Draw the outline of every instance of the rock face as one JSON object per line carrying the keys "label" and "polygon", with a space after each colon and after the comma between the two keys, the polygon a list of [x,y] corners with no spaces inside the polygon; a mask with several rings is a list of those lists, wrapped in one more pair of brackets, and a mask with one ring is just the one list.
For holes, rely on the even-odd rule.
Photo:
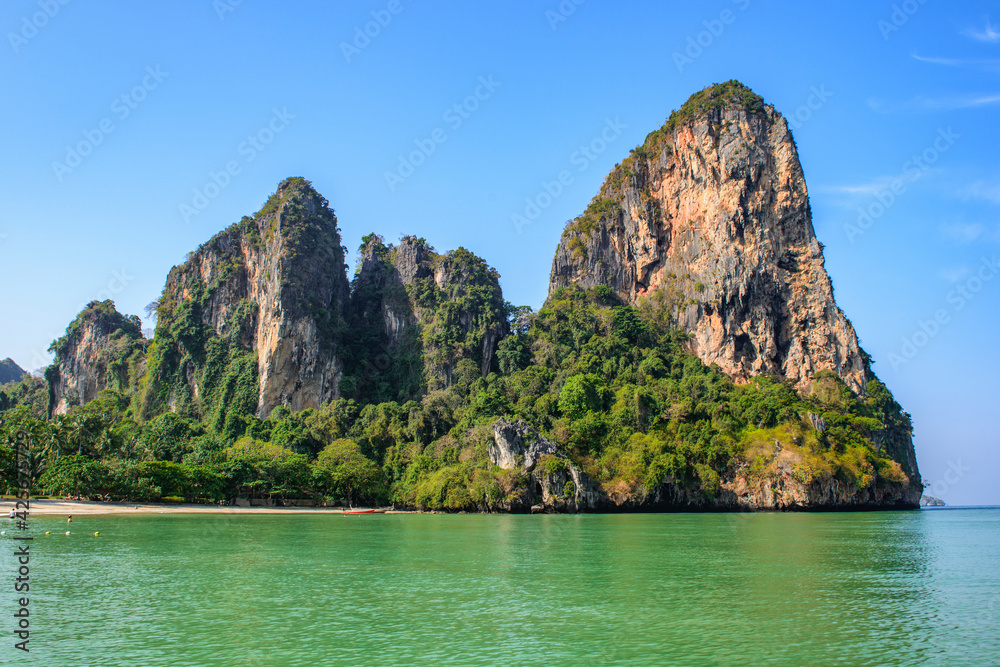
{"label": "rock face", "polygon": [[[162,406],[149,398],[165,397],[168,409],[179,410],[185,407],[202,416],[207,411],[201,400],[207,388],[219,389],[221,401],[230,393],[209,368],[210,354],[220,346],[211,341],[226,341],[229,357],[217,359],[218,363],[229,364],[240,349],[257,355],[253,371],[257,388],[254,412],[263,419],[279,404],[296,412],[338,398],[343,366],[336,338],[344,329],[343,314],[349,291],[337,219],[326,200],[301,178],[290,178],[280,184],[277,191],[253,218],[247,217],[201,246],[184,264],[171,270],[159,305],[157,344],[171,349],[156,360],[159,365],[147,380],[153,385],[168,383],[147,393],[145,414],[155,414]],[[249,382],[244,368],[236,372],[235,384]]]}
{"label": "rock face", "polygon": [[12,382],[18,382],[27,373],[9,357],[0,362],[0,385]]}
{"label": "rock face", "polygon": [[881,483],[874,475],[868,485],[860,486],[853,482],[846,482],[835,475],[822,475],[807,481],[803,481],[800,469],[803,460],[799,453],[775,443],[775,449],[767,458],[767,466],[762,473],[751,473],[748,466],[739,470],[732,476],[723,480],[715,497],[704,504],[719,509],[762,510],[858,509],[867,508],[888,509],[892,508],[909,509],[917,505],[920,495],[920,486]]}
{"label": "rock face", "polygon": [[132,369],[141,369],[142,359],[147,341],[141,335],[141,320],[136,316],[123,316],[116,310],[113,302],[109,300],[102,302],[92,301],[68,327],[66,335],[52,344],[50,351],[56,352],[54,362],[45,372],[49,388],[49,415],[61,415],[95,398],[102,389],[109,388],[122,391],[129,389],[135,376]]}
{"label": "rock face", "polygon": [[589,476],[572,463],[556,446],[523,421],[510,421],[502,419],[494,423],[494,439],[488,449],[488,456],[492,464],[506,470],[514,470],[522,472],[526,478],[521,493],[511,500],[506,510],[524,510],[533,506],[536,499],[544,509],[551,511],[575,512],[595,509],[608,503],[598,491]]}
{"label": "rock face", "polygon": [[381,340],[381,351],[357,350],[354,356],[361,363],[352,369],[352,380],[358,382],[360,395],[369,396],[389,379],[390,393],[375,394],[379,400],[409,400],[429,391],[446,389],[454,383],[457,370],[473,368],[480,376],[486,376],[495,365],[494,359],[498,343],[509,331],[498,273],[478,257],[463,248],[440,255],[423,239],[412,236],[403,237],[398,246],[387,245],[375,234],[365,237],[361,250],[361,264],[352,286],[350,330],[366,341]]}
{"label": "rock face", "polygon": [[802,472],[803,457],[801,452],[775,442],[774,449],[757,458],[757,466],[754,470],[746,463],[730,471],[713,486],[698,488],[669,477],[653,488],[638,487],[604,488],[596,484],[552,443],[525,422],[502,419],[493,424],[494,438],[487,451],[491,463],[503,469],[521,472],[522,479],[505,501],[495,508],[505,511],[525,511],[532,507],[554,512],[609,511],[734,511],[816,510],[875,508],[913,508],[921,495],[918,487],[879,483],[875,476],[863,488],[828,473],[805,479]]}
{"label": "rock face", "polygon": [[566,227],[553,262],[549,292],[570,284],[609,286],[628,304],[652,297],[664,314],[692,336],[691,350],[707,364],[715,363],[740,382],[760,373],[778,373],[802,388],[819,369],[837,372],[854,391],[863,393],[869,370],[853,327],[835,303],[831,283],[824,267],[822,246],[815,237],[807,191],[794,140],[784,118],[738,81],[707,88],[694,96],[611,173],[585,214]]}

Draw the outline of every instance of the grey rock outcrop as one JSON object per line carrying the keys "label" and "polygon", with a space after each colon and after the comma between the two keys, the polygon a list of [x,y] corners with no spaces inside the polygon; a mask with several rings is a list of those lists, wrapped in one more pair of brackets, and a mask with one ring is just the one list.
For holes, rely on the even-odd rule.
{"label": "grey rock outcrop", "polygon": [[526,492],[514,505],[520,505],[520,510],[533,505],[538,499],[546,510],[570,512],[596,509],[605,502],[589,476],[558,450],[557,446],[542,436],[525,422],[502,419],[493,424],[494,438],[487,449],[490,462],[503,469],[521,471],[527,478]]}
{"label": "grey rock outcrop", "polygon": [[525,422],[501,419],[493,424],[494,437],[488,448],[488,458],[493,465],[519,473],[522,480],[502,504],[487,509],[506,511],[525,511],[539,507],[545,511],[561,512],[598,511],[737,511],[824,510],[854,508],[914,508],[920,497],[920,486],[886,483],[872,472],[863,486],[827,472],[810,473],[800,447],[774,442],[774,447],[756,457],[757,469],[752,470],[747,462],[729,470],[708,487],[690,479],[680,480],[668,475],[655,485],[598,485],[551,442]]}

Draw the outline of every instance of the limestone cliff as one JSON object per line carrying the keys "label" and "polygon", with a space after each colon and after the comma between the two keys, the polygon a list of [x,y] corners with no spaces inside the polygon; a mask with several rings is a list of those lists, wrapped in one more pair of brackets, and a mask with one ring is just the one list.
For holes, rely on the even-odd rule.
{"label": "limestone cliff", "polygon": [[[480,376],[486,376],[493,367],[497,344],[509,331],[498,273],[482,260],[463,248],[440,255],[422,239],[411,236],[403,237],[398,246],[386,245],[380,237],[371,235],[364,239],[358,271],[352,286],[350,332],[366,345],[357,350],[350,380],[360,395],[379,400],[405,400],[452,385],[459,370],[471,366]],[[372,350],[369,343],[379,341],[378,350]]]}
{"label": "limestone cliff", "polygon": [[123,391],[130,389],[141,370],[147,341],[141,335],[141,320],[136,316],[122,316],[116,309],[111,300],[101,302],[93,301],[82,311],[68,327],[65,336],[52,343],[50,351],[55,353],[55,359],[45,373],[49,389],[49,411],[51,415],[60,415],[95,398],[100,391],[107,388]]}
{"label": "limestone cliff", "polygon": [[230,412],[254,413],[264,418],[279,404],[298,412],[338,397],[343,364],[337,340],[343,329],[343,312],[349,289],[337,220],[327,201],[302,178],[290,178],[280,184],[277,191],[254,217],[246,217],[198,248],[185,263],[171,270],[158,306],[158,322],[140,412],[147,417],[169,409],[211,419],[221,428]]}
{"label": "limestone cliff", "polygon": [[742,84],[730,82],[701,90],[612,172],[584,215],[566,226],[551,267],[550,292],[573,282],[585,287],[606,285],[633,305],[647,297],[691,337],[691,352],[741,381],[762,373],[778,373],[803,388],[815,372],[826,369],[837,372],[850,387],[861,394],[869,378],[868,365],[853,327],[835,303],[831,283],[824,267],[823,248],[814,234],[807,190],[794,141],[785,119]]}

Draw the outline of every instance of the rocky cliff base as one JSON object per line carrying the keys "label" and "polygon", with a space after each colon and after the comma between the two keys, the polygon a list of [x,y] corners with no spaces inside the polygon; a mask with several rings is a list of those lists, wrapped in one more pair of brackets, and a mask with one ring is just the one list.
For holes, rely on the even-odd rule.
{"label": "rocky cliff base", "polygon": [[730,470],[715,487],[687,483],[668,477],[653,487],[606,486],[596,482],[553,443],[524,422],[502,419],[494,424],[494,438],[489,448],[490,463],[513,473],[503,499],[466,508],[473,511],[525,513],[530,512],[563,513],[597,512],[783,511],[879,510],[913,509],[919,506],[920,496],[909,484],[874,478],[865,486],[829,474],[805,478],[802,470],[806,460],[794,447],[786,448],[775,440],[773,454],[763,467],[754,468],[755,461],[744,457],[735,459]]}

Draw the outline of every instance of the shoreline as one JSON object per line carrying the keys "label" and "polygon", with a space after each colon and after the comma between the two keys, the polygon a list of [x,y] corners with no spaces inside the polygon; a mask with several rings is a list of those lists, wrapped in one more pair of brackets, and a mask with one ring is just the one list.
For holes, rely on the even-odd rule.
{"label": "shoreline", "polygon": [[[345,514],[345,508],[321,507],[248,507],[192,504],[188,503],[169,504],[161,503],[128,503],[116,501],[88,501],[40,499],[30,500],[29,514],[39,516],[129,514]],[[5,499],[0,505],[5,513],[14,507],[16,501],[12,499]],[[414,513],[403,510],[386,510],[386,514]],[[374,508],[357,507],[354,511]]]}
{"label": "shoreline", "polygon": [[[109,501],[84,501],[57,499],[34,499],[30,501],[29,514],[36,516],[98,515],[195,514],[255,515],[260,514],[321,514],[354,515],[359,511],[383,508],[359,507],[354,508],[302,506],[279,506],[275,507],[259,506],[215,505],[187,503],[152,503]],[[856,506],[858,507],[744,509],[656,507],[608,509],[601,511],[587,511],[579,514],[647,514],[652,513],[681,514],[728,513],[741,514],[776,513],[825,513],[891,511],[918,511],[928,509],[965,509],[976,508],[958,506],[941,508]],[[505,514],[572,514],[576,513],[541,511],[521,512],[491,512],[403,509],[385,509],[382,514],[456,514],[460,513]],[[15,504],[15,498],[3,498],[0,502],[0,517],[4,517]]]}

